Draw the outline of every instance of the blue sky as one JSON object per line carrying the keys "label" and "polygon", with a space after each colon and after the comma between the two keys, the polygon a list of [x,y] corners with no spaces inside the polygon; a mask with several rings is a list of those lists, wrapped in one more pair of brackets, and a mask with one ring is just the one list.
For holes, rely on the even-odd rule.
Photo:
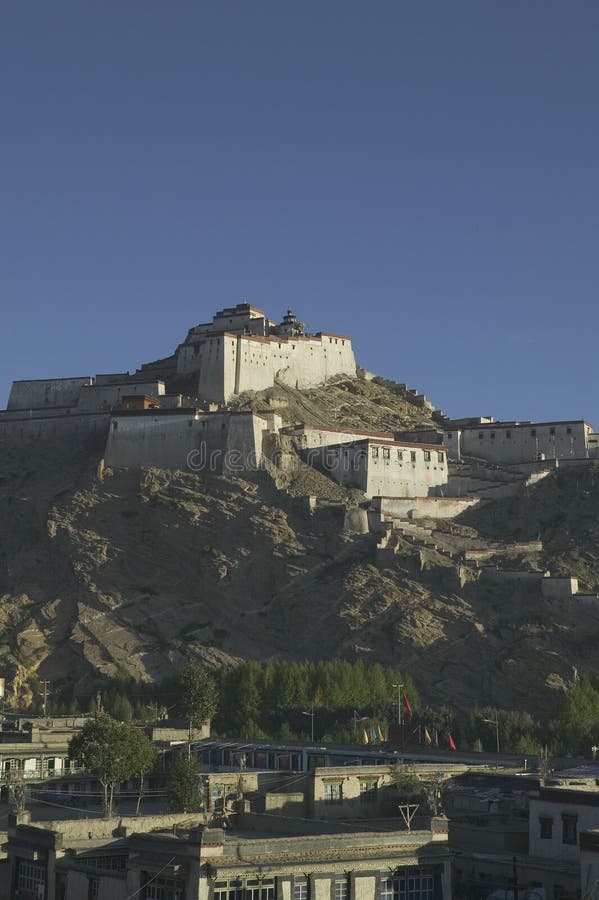
{"label": "blue sky", "polygon": [[593,0],[514,0],[265,2],[118,0],[31,2],[5,3],[0,11],[0,403],[6,399],[11,379],[126,370],[171,351],[192,324],[208,319],[214,310],[246,299],[278,318],[289,304],[312,328],[352,334],[358,360],[364,367],[418,388],[449,414],[548,419],[586,416],[599,427],[595,372],[599,273],[599,5]]}

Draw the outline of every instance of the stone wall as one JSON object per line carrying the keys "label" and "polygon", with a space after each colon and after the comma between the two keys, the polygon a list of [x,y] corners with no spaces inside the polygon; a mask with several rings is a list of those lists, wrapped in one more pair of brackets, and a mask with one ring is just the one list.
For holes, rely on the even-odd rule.
{"label": "stone wall", "polygon": [[381,515],[393,518],[425,518],[446,519],[454,518],[479,503],[479,498],[475,497],[460,498],[434,497],[400,498],[396,497],[379,496],[372,499],[372,508],[376,511],[380,511]]}
{"label": "stone wall", "polygon": [[120,404],[123,396],[134,395],[145,395],[152,396],[157,398],[165,394],[165,386],[163,381],[157,380],[150,381],[133,381],[127,382],[89,385],[82,388],[79,395],[78,408],[82,410],[108,410]]}
{"label": "stone wall", "polygon": [[268,426],[266,418],[254,413],[199,413],[195,410],[184,410],[153,411],[134,413],[115,413],[112,418],[105,454],[106,465],[121,467],[155,466],[159,468],[186,470],[200,473],[235,474],[255,469],[262,463],[262,437]]}
{"label": "stone wall", "polygon": [[84,376],[83,377],[33,380],[18,380],[13,382],[9,397],[7,408],[11,410],[23,410],[50,407],[68,407],[77,405],[80,392],[83,386],[93,384],[93,376]]}
{"label": "stone wall", "polygon": [[367,497],[381,496],[390,497],[424,497],[440,493],[447,480],[447,464],[446,453],[443,448],[423,445],[383,442],[379,443],[369,439],[335,446],[315,447],[305,452],[306,461],[318,468],[340,484],[362,490]]}
{"label": "stone wall", "polygon": [[464,428],[461,433],[461,455],[471,456],[498,463],[515,463],[542,459],[581,458],[587,457],[587,435],[592,433],[592,427],[582,421],[571,422],[507,424],[498,423],[470,428]]}
{"label": "stone wall", "polygon": [[355,378],[356,366],[350,338],[330,335],[301,336],[287,339],[280,337],[226,333],[218,336],[204,336],[198,342],[181,344],[177,356],[177,371],[182,374],[197,373],[198,383],[198,395],[202,400],[226,403],[235,395],[247,391],[260,391],[272,386],[276,381],[302,389],[323,383],[335,376],[345,374]]}
{"label": "stone wall", "polygon": [[63,413],[56,415],[56,411],[49,411],[49,414],[32,417],[25,415],[21,418],[0,412],[0,438],[11,443],[16,443],[40,440],[66,439],[78,441],[96,437],[100,440],[108,434],[110,417],[108,413]]}

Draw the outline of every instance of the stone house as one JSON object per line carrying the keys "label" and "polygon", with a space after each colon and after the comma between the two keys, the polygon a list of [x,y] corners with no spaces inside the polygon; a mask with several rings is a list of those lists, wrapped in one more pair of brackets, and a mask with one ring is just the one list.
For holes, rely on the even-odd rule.
{"label": "stone house", "polygon": [[6,849],[9,861],[10,897],[19,900],[121,900],[135,896],[143,900],[409,900],[451,900],[451,877],[446,835],[426,831],[388,830],[354,830],[346,825],[331,829],[300,828],[293,833],[263,832],[209,827],[187,815],[100,821],[84,820],[46,823],[37,827],[19,823],[10,828]]}

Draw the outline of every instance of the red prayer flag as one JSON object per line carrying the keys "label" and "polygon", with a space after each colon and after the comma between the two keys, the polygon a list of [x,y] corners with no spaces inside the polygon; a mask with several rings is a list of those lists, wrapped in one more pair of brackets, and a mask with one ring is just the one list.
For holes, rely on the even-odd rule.
{"label": "red prayer flag", "polygon": [[454,741],[452,737],[451,733],[449,733],[448,738],[449,748],[454,751],[457,749]]}
{"label": "red prayer flag", "polygon": [[413,715],[413,711],[411,707],[410,703],[405,693],[403,693],[402,700],[402,706],[407,712],[409,719],[412,719]]}

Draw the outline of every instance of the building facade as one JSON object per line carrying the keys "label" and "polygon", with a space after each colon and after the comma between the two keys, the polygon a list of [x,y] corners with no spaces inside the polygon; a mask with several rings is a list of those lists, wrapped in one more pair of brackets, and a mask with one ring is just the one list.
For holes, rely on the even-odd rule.
{"label": "building facade", "polygon": [[19,900],[119,900],[136,896],[143,900],[451,900],[451,874],[446,836],[419,831],[394,830],[361,832],[342,829],[326,833],[286,834],[229,831],[188,822],[183,815],[143,820],[52,822],[48,828],[18,825],[12,829],[6,846],[9,859],[10,897]]}
{"label": "building facade", "polygon": [[481,459],[493,463],[506,465],[551,460],[584,459],[596,455],[597,439],[592,426],[584,420],[577,420],[539,423],[533,422],[492,422],[482,420],[472,424],[446,424],[443,440],[451,459],[458,460],[465,456]]}
{"label": "building facade", "polygon": [[439,445],[419,444],[372,438],[365,438],[355,441],[312,448],[304,454],[306,461],[322,470],[335,481],[348,487],[357,487],[369,498],[378,496],[415,498],[442,495],[448,481],[447,450]]}
{"label": "building facade", "polygon": [[236,395],[246,391],[260,391],[272,386],[277,381],[295,388],[303,389],[319,385],[339,375],[356,376],[356,366],[351,340],[348,336],[320,332],[312,335],[304,334],[302,327],[290,310],[280,325],[268,319],[263,312],[248,304],[239,304],[235,307],[218,312],[210,323],[196,326],[189,331],[185,341],[176,350],[177,373],[181,375],[193,374],[196,378],[197,396],[202,400],[226,404]]}

